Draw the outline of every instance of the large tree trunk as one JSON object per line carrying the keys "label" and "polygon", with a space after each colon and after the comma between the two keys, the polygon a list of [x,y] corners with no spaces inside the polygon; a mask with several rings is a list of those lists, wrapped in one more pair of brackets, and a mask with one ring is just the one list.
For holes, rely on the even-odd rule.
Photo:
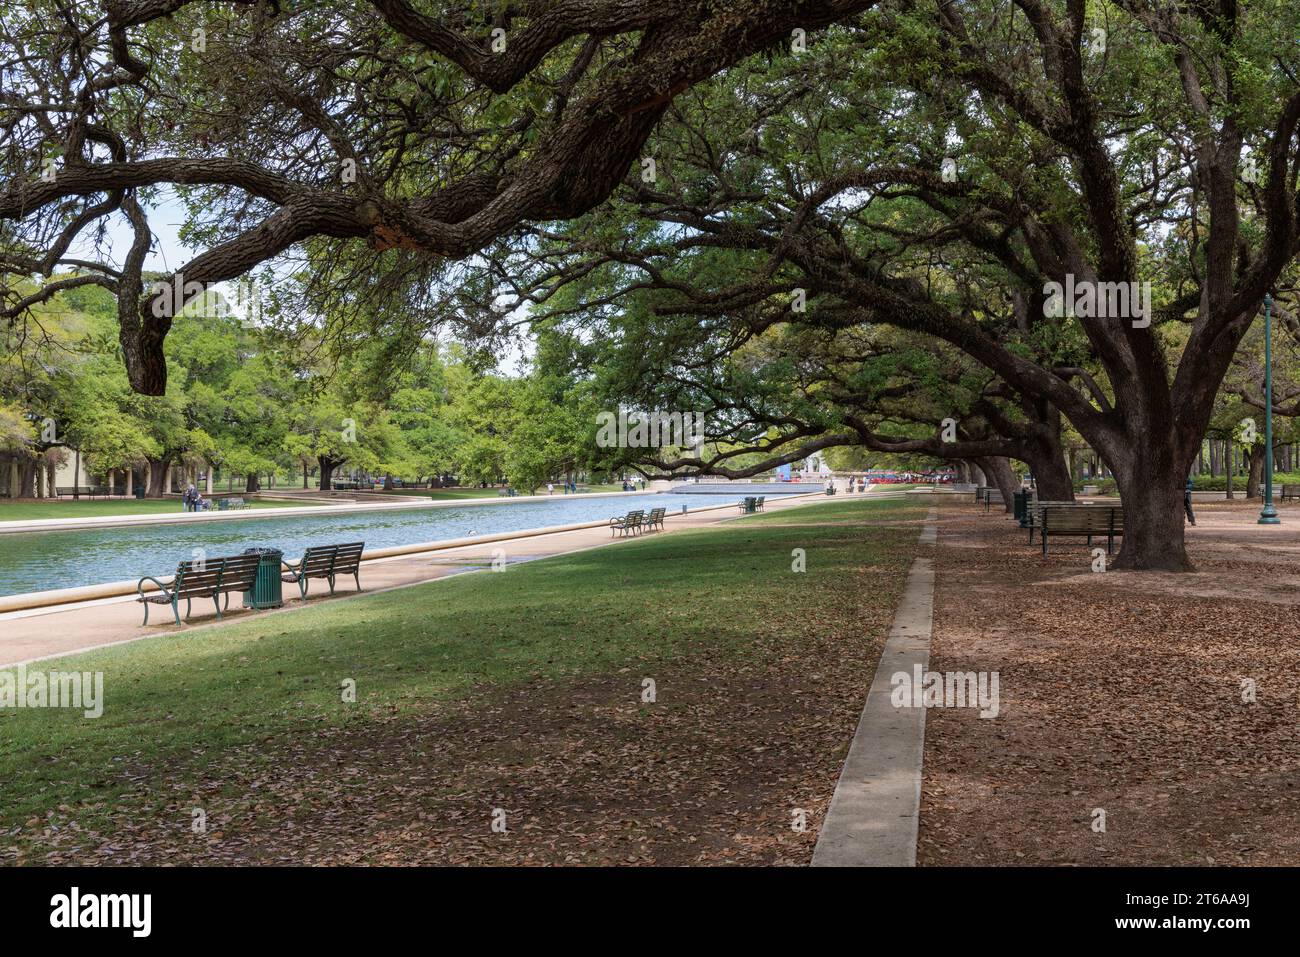
{"label": "large tree trunk", "polygon": [[164,488],[164,483],[170,474],[170,459],[148,460],[148,482],[145,494],[150,497],[162,497]]}
{"label": "large tree trunk", "polygon": [[256,472],[250,473],[246,476],[246,484],[245,493],[254,493],[260,490],[260,477]]}
{"label": "large tree trunk", "polygon": [[1248,472],[1246,488],[1246,499],[1260,498],[1260,487],[1262,480],[1264,460],[1262,445],[1248,447]]}
{"label": "large tree trunk", "polygon": [[336,466],[334,462],[324,457],[319,457],[318,462],[320,473],[320,478],[319,489],[324,492],[332,489],[332,472]]}
{"label": "large tree trunk", "polygon": [[1122,461],[1112,462],[1124,509],[1124,530],[1121,549],[1113,567],[1138,570],[1191,571],[1193,567],[1185,549],[1184,530],[1185,518],[1183,504],[1186,469],[1174,461],[1173,451],[1164,442],[1148,441],[1144,446],[1135,449]]}
{"label": "large tree trunk", "polygon": [[1235,454],[1234,448],[1231,439],[1225,439],[1225,482],[1226,498],[1231,501],[1234,497],[1234,480],[1236,471]]}
{"label": "large tree trunk", "polygon": [[1069,502],[1074,500],[1074,493],[1072,477],[1063,454],[1058,453],[1032,457],[1027,460],[1033,471],[1037,496],[1040,501],[1056,501]]}
{"label": "large tree trunk", "polygon": [[1002,493],[1005,512],[1009,514],[1013,512],[1014,506],[1013,497],[1016,492],[1020,490],[1020,484],[1017,480],[1008,459],[1000,455],[978,459],[980,466],[993,483]]}

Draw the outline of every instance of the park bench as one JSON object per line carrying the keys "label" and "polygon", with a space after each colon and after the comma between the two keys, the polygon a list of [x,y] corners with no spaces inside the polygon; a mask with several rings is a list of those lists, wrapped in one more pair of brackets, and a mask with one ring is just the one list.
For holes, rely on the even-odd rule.
{"label": "park bench", "polygon": [[663,529],[666,511],[666,507],[658,507],[651,510],[649,514],[644,521],[644,526],[652,530],[656,528]]}
{"label": "park bench", "polygon": [[1042,511],[1044,507],[1050,506],[1068,507],[1083,504],[1077,502],[1069,501],[1041,500],[1031,499],[1026,506],[1025,516],[1020,526],[1028,529],[1029,533],[1028,543],[1032,545],[1035,529],[1042,527]]}
{"label": "park bench", "polygon": [[737,507],[741,512],[748,513],[754,513],[757,509],[757,497],[750,496],[745,498],[739,502]]}
{"label": "park bench", "polygon": [[287,570],[281,577],[282,582],[297,584],[302,598],[306,598],[310,579],[321,578],[328,580],[330,594],[334,594],[336,577],[352,574],[358,591],[362,590],[359,579],[359,567],[365,542],[349,543],[308,547],[296,565],[287,561],[282,561],[282,567]]}
{"label": "park bench", "polygon": [[1281,486],[1281,500],[1285,501],[1289,499],[1300,499],[1300,484],[1287,483]]}
{"label": "park bench", "polygon": [[224,497],[216,500],[218,510],[246,509],[250,507],[248,503],[241,497]]}
{"label": "park bench", "polygon": [[991,487],[987,487],[982,490],[982,500],[985,505],[986,512],[988,512],[992,504],[1004,505],[1004,500],[1003,495],[1000,489]]}
{"label": "park bench", "polygon": [[1033,544],[1035,529],[1041,528],[1042,522],[1042,515],[1044,507],[1064,508],[1111,507],[1122,508],[1122,502],[1115,498],[1096,501],[1078,501],[1032,500],[1027,507],[1026,514],[1026,519],[1022,524],[1029,532],[1028,543]]}
{"label": "park bench", "polygon": [[644,510],[632,510],[622,518],[616,517],[610,518],[609,525],[612,537],[616,530],[622,535],[626,535],[629,531],[635,533],[641,529],[644,523]]}
{"label": "park bench", "polygon": [[1040,535],[1043,555],[1047,554],[1050,536],[1086,537],[1089,547],[1094,536],[1106,535],[1108,555],[1113,551],[1115,538],[1123,536],[1123,507],[1108,505],[1080,505],[1074,504],[1066,506],[1049,504],[1044,506],[1041,515]]}
{"label": "park bench", "polygon": [[[181,562],[174,577],[165,582],[151,576],[140,579],[137,586],[138,601],[144,604],[144,625],[148,624],[150,604],[170,605],[178,625],[182,624],[178,606],[181,599],[186,600],[186,617],[190,617],[192,600],[196,598],[209,598],[215,602],[217,618],[222,618],[221,596],[225,595],[225,606],[228,610],[230,592],[252,590],[261,557],[256,554],[202,559]],[[147,582],[152,582],[159,587],[159,594],[145,594],[143,585]]]}
{"label": "park bench", "polygon": [[763,511],[764,509],[765,496],[760,496],[756,498],[755,506],[756,510]]}
{"label": "park bench", "polygon": [[84,496],[92,499],[97,495],[104,496],[106,494],[102,486],[74,486],[70,487],[56,487],[56,494],[58,498],[69,496],[76,498]]}

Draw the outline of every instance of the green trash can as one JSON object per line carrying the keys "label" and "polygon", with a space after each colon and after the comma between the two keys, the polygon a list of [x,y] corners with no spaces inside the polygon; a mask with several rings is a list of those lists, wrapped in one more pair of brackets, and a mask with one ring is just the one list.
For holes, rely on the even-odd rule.
{"label": "green trash can", "polygon": [[242,553],[248,555],[255,554],[261,556],[253,589],[243,593],[243,607],[248,608],[261,609],[282,607],[281,566],[282,554],[281,550],[270,548],[249,548]]}
{"label": "green trash can", "polygon": [[1028,506],[1029,492],[1026,488],[1013,494],[1013,516],[1024,528],[1026,521]]}

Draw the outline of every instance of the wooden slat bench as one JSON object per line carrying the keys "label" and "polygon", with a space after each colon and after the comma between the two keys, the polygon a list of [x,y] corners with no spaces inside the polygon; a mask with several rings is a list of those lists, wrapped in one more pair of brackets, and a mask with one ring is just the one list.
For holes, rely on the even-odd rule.
{"label": "wooden slat bench", "polygon": [[286,561],[282,563],[283,572],[281,578],[282,582],[297,584],[302,598],[306,598],[310,580],[314,578],[328,580],[331,595],[335,590],[336,578],[351,574],[354,578],[357,591],[361,591],[359,576],[359,566],[365,542],[348,543],[308,547],[296,565]]}
{"label": "wooden slat bench", "polygon": [[991,487],[982,488],[982,500],[985,505],[986,512],[988,512],[992,504],[1004,505],[1005,503],[1003,495],[1000,489]]}
{"label": "wooden slat bench", "polygon": [[[149,608],[151,604],[171,605],[177,626],[182,623],[178,608],[179,600],[185,599],[187,607],[186,618],[190,616],[192,599],[197,598],[213,599],[218,619],[222,617],[221,595],[225,595],[225,605],[228,610],[230,592],[251,590],[257,574],[260,555],[241,555],[180,562],[174,577],[166,582],[150,576],[140,579],[137,586],[138,601],[144,604],[144,625],[148,624]],[[160,588],[158,594],[146,594],[142,586],[147,582],[152,582]]]}
{"label": "wooden slat bench", "polygon": [[70,496],[75,498],[84,497],[93,499],[96,496],[105,497],[109,494],[104,486],[74,486],[70,487],[56,487],[56,496],[59,498]]}
{"label": "wooden slat bench", "polygon": [[1059,501],[1051,500],[1035,500],[1031,502],[1026,511],[1026,521],[1021,525],[1029,530],[1028,544],[1032,544],[1036,528],[1041,528],[1043,508],[1048,506],[1060,508],[1075,507],[1113,507],[1122,508],[1122,502],[1116,498],[1099,498],[1091,500]]}
{"label": "wooden slat bench", "polygon": [[1114,540],[1123,535],[1123,507],[1108,505],[1046,505],[1042,508],[1040,534],[1043,556],[1048,553],[1049,537],[1086,537],[1089,547],[1094,536],[1107,536],[1107,554],[1113,552]]}
{"label": "wooden slat bench", "polygon": [[1300,484],[1290,483],[1286,483],[1281,486],[1281,493],[1280,497],[1283,502],[1289,499],[1300,499]]}
{"label": "wooden slat bench", "polygon": [[609,525],[612,537],[616,530],[621,535],[625,535],[630,532],[634,534],[642,529],[645,514],[643,510],[633,510],[623,517],[612,517],[609,521]]}
{"label": "wooden slat bench", "polygon": [[664,526],[664,520],[666,513],[666,507],[658,507],[651,510],[649,514],[644,520],[643,525],[647,528],[652,530],[656,528],[662,530]]}
{"label": "wooden slat bench", "polygon": [[1074,501],[1036,500],[1030,502],[1026,510],[1026,518],[1021,527],[1028,528],[1029,536],[1028,543],[1032,544],[1036,528],[1041,528],[1042,520],[1042,511],[1044,507],[1052,506],[1069,507],[1084,504]]}

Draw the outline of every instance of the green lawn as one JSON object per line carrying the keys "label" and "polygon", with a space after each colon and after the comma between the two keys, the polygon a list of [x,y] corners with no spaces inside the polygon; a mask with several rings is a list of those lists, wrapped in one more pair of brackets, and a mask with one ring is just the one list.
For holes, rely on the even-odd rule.
{"label": "green lawn", "polygon": [[773,524],[836,523],[850,521],[896,520],[899,515],[906,515],[911,518],[924,517],[929,505],[898,499],[874,499],[871,493],[836,495],[793,509],[782,509],[774,511],[765,511],[743,517],[746,524]]}
{"label": "green lawn", "polygon": [[[180,500],[103,500],[71,499],[40,501],[7,502],[0,498],[0,522],[82,517],[111,517],[127,515],[178,513],[182,511]],[[292,501],[264,501],[248,500],[251,508],[279,508],[299,504]]]}
{"label": "green lawn", "polygon": [[[219,628],[169,634],[33,666],[44,669],[104,672],[104,716],[91,720],[72,710],[0,709],[0,835],[29,821],[95,823],[126,790],[201,781],[210,759],[232,747],[256,743],[255,753],[282,751],[306,731],[332,725],[359,730],[426,712],[431,705],[488,686],[507,688],[535,679],[607,674],[645,656],[673,659],[699,654],[740,661],[760,643],[783,642],[815,622],[895,600],[915,548],[916,527],[881,524],[923,517],[925,508],[906,501],[871,501],[868,496],[742,519],[719,527],[650,536],[611,548],[597,549],[350,600],[324,602],[304,610],[254,617]],[[859,571],[886,575],[887,586],[863,590]],[[356,681],[357,704],[343,704],[339,689],[348,678]],[[806,550],[806,573],[791,572],[794,548]],[[777,521],[811,523],[772,528]]]}

